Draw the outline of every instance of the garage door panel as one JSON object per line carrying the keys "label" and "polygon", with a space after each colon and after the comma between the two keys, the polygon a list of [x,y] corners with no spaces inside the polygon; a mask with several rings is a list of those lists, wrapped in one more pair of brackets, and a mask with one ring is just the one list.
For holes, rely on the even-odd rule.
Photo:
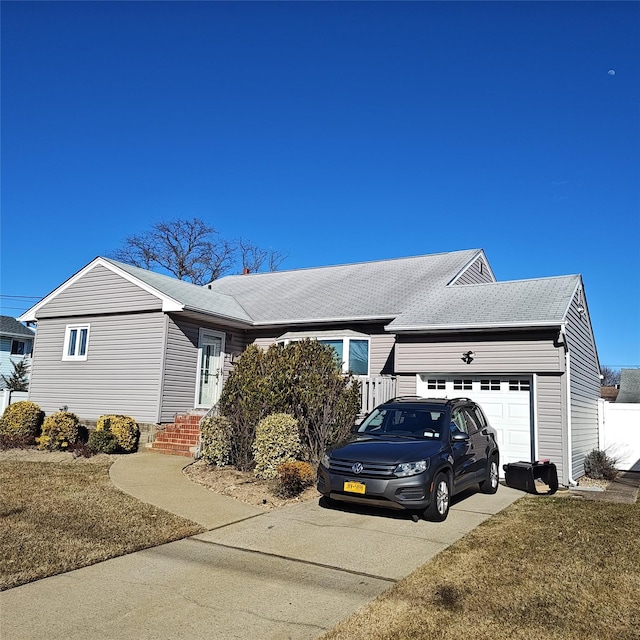
{"label": "garage door panel", "polygon": [[[500,471],[502,472],[502,464],[524,460],[528,461],[532,459],[531,385],[530,380],[518,380],[514,381],[513,377],[494,375],[487,378],[481,377],[465,379],[465,389],[454,389],[455,384],[460,385],[461,376],[434,376],[424,374],[417,377],[417,393],[424,397],[468,397],[480,405],[497,433],[497,439],[501,457]],[[428,388],[444,384],[445,389]],[[470,381],[472,389],[467,388]]]}

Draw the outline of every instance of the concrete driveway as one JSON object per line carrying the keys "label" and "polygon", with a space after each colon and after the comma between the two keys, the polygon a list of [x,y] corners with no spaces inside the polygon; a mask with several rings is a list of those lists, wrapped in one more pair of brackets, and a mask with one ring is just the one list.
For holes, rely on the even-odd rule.
{"label": "concrete driveway", "polygon": [[[19,587],[0,593],[2,639],[105,639],[234,638],[267,640],[316,638],[340,621],[523,494],[502,485],[496,495],[471,494],[455,502],[445,523],[416,522],[401,514],[323,508],[316,500],[265,513],[251,507],[240,508],[230,498],[202,494],[198,485],[183,484],[175,478],[183,493],[183,511],[188,509],[189,491],[194,490],[196,508],[217,513],[217,526],[202,534]],[[178,464],[156,454],[143,454],[141,459],[126,464],[159,467]],[[130,492],[140,496],[146,481],[132,473]],[[155,503],[162,501],[156,478],[153,487]]]}

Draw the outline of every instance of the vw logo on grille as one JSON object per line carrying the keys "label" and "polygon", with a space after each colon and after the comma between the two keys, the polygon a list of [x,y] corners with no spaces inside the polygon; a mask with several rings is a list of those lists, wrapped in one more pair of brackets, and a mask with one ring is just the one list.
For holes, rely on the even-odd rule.
{"label": "vw logo on grille", "polygon": [[363,471],[364,467],[363,467],[362,463],[358,462],[352,465],[352,470],[354,474],[359,474]]}

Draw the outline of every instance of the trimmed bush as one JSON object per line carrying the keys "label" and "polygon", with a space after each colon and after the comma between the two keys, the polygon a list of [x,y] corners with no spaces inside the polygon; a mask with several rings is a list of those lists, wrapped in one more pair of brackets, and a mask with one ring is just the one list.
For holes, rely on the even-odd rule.
{"label": "trimmed bush", "polygon": [[38,404],[28,401],[21,401],[8,405],[0,419],[0,435],[19,440],[34,438],[39,433],[43,418],[43,413]]}
{"label": "trimmed bush", "polygon": [[119,446],[116,436],[112,432],[104,430],[94,430],[89,435],[88,446],[93,452],[110,454],[118,452]]}
{"label": "trimmed bush", "polygon": [[595,479],[601,479],[612,480],[616,477],[617,473],[615,466],[617,462],[614,458],[610,457],[605,451],[594,449],[585,457],[584,464],[585,475],[590,478]]}
{"label": "trimmed bush", "polygon": [[230,420],[224,416],[216,415],[203,420],[200,425],[201,444],[202,458],[209,464],[221,467],[226,465],[230,462],[232,443],[232,426]]}
{"label": "trimmed bush", "polygon": [[78,416],[73,413],[66,411],[58,411],[45,418],[42,428],[42,435],[36,439],[39,449],[56,450],[64,450],[77,441],[79,420]]}
{"label": "trimmed bush", "polygon": [[257,477],[265,479],[271,479],[276,477],[278,473],[278,466],[284,463],[295,461],[301,449],[301,443],[298,428],[298,422],[292,415],[285,413],[275,413],[261,420],[256,427],[256,436],[253,446],[254,459],[256,464],[254,472]]}
{"label": "trimmed bush", "polygon": [[96,431],[104,431],[111,432],[115,437],[120,450],[126,452],[132,452],[137,450],[140,434],[137,424],[133,418],[125,415],[103,415],[98,420],[96,424]]}
{"label": "trimmed bush", "polygon": [[314,483],[315,475],[310,464],[306,462],[296,461],[283,463],[277,467],[277,480],[275,488],[275,493],[280,497],[285,498],[294,497],[298,495],[306,488],[310,486]]}

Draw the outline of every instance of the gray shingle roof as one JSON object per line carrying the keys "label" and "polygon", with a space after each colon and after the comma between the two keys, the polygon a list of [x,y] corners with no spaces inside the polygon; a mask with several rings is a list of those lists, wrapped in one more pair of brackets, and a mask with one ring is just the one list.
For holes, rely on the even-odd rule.
{"label": "gray shingle roof", "polygon": [[228,276],[210,283],[212,291],[234,297],[256,324],[294,323],[365,319],[392,319],[402,312],[418,291],[429,297],[446,286],[473,258],[480,254],[480,250],[461,251],[379,261],[268,273]]}
{"label": "gray shingle roof", "polygon": [[104,259],[107,261],[157,290],[159,292],[174,299],[190,310],[214,314],[218,316],[244,321],[250,323],[252,319],[232,296],[215,292],[203,287],[160,274],[109,259]]}
{"label": "gray shingle roof", "polygon": [[622,369],[621,372],[619,392],[615,403],[640,403],[640,369]]}
{"label": "gray shingle roof", "polygon": [[389,324],[389,330],[422,330],[459,327],[498,327],[561,324],[576,288],[580,281],[579,275],[557,277],[448,287],[428,292],[420,292],[397,318]]}
{"label": "gray shingle roof", "polygon": [[24,336],[25,337],[32,338],[35,336],[35,332],[31,328],[26,327],[13,317],[1,315],[0,318],[0,334],[18,337]]}

